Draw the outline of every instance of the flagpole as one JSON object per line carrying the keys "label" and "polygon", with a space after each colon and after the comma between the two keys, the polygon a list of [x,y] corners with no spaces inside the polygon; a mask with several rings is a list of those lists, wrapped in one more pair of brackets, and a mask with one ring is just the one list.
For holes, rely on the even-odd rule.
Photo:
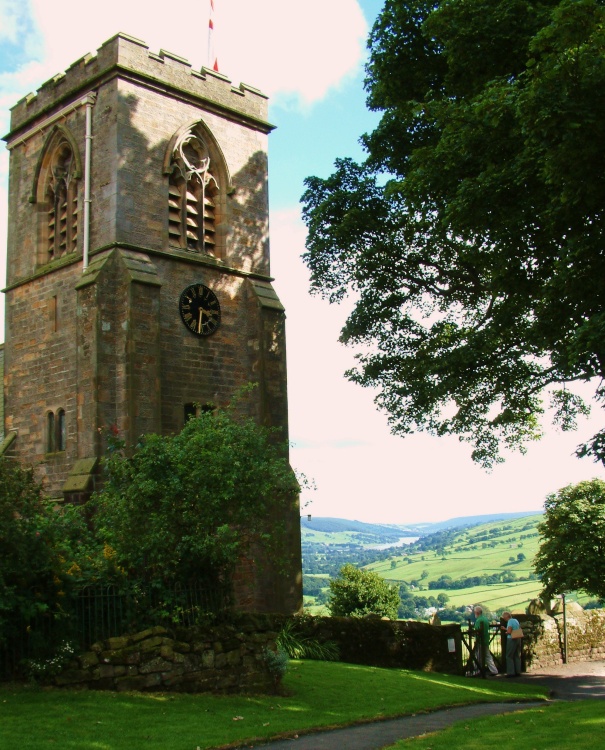
{"label": "flagpole", "polygon": [[209,68],[217,72],[219,71],[218,60],[215,52],[214,43],[214,22],[215,0],[209,0],[209,15],[208,38],[208,68]]}

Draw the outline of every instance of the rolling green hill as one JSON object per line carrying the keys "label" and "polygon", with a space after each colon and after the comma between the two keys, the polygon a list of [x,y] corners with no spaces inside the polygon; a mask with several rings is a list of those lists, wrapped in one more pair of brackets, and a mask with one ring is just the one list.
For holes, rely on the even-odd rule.
{"label": "rolling green hill", "polygon": [[[303,528],[303,559],[305,602],[312,612],[322,611],[320,605],[325,603],[330,578],[336,576],[341,566],[348,562],[376,572],[390,582],[401,586],[402,597],[419,602],[430,599],[434,602],[440,594],[447,597],[446,609],[455,609],[479,603],[492,611],[510,608],[518,611],[525,609],[530,600],[538,596],[541,586],[533,571],[532,563],[540,542],[537,526],[542,516],[538,513],[533,515],[511,516],[461,527],[456,522],[474,519],[452,519],[452,527],[439,523],[433,533],[424,533],[416,527],[374,526],[367,528],[357,522],[345,522],[339,519],[317,519],[317,528]],[[377,550],[378,541],[383,547],[395,535],[401,537],[413,531],[423,534],[413,544]],[[417,616],[423,616],[424,609],[418,604]],[[586,601],[588,597],[576,597],[580,601]]]}
{"label": "rolling green hill", "polygon": [[[454,531],[445,542],[432,549],[431,535],[423,540],[427,549],[417,549],[418,543],[408,550],[393,554],[386,560],[372,564],[367,567],[394,583],[405,582],[414,593],[422,591],[436,597],[442,592],[449,597],[448,606],[455,607],[480,603],[493,610],[503,607],[525,607],[529,601],[537,596],[540,590],[540,581],[536,579],[532,565],[539,543],[539,537],[536,526],[542,515],[536,515],[499,522],[492,522]],[[500,578],[489,583],[481,582],[476,585],[461,586],[463,582],[471,583],[473,578],[487,578]],[[438,585],[446,577],[458,585],[454,588]]]}

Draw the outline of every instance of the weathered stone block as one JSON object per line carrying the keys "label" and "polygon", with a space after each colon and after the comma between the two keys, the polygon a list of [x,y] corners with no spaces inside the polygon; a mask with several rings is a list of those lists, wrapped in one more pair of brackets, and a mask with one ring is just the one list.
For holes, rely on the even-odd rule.
{"label": "weathered stone block", "polygon": [[162,645],[164,641],[162,637],[158,636],[154,636],[142,641],[139,645],[141,652],[146,653],[158,648]]}
{"label": "weathered stone block", "polygon": [[139,674],[148,674],[158,672],[165,672],[171,669],[171,662],[167,661],[159,656],[139,665]]}
{"label": "weathered stone block", "polygon": [[107,645],[106,648],[109,651],[114,651],[126,648],[130,644],[130,639],[127,637],[115,637],[113,638],[109,638],[106,642]]}
{"label": "weathered stone block", "polygon": [[78,655],[79,666],[83,669],[86,669],[93,666],[97,665],[99,663],[99,659],[97,653],[93,651]]}

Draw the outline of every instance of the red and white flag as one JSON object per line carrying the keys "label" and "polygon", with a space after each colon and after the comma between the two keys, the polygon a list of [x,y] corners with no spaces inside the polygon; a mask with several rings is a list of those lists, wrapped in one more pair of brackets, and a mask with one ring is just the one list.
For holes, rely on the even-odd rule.
{"label": "red and white flag", "polygon": [[208,39],[208,67],[217,72],[219,71],[218,60],[215,52],[214,39],[214,0],[209,0],[209,16]]}

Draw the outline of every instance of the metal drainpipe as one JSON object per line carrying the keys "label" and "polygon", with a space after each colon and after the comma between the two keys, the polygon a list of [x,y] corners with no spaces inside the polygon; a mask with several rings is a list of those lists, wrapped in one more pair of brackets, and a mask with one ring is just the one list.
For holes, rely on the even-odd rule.
{"label": "metal drainpipe", "polygon": [[85,159],[84,172],[84,205],[83,228],[83,261],[82,270],[83,272],[87,269],[89,260],[89,239],[90,217],[90,173],[91,155],[92,133],[92,110],[93,102],[87,100],[86,105]]}
{"label": "metal drainpipe", "polygon": [[563,614],[563,663],[567,665],[567,632],[566,609],[566,598],[565,594],[562,594]]}

